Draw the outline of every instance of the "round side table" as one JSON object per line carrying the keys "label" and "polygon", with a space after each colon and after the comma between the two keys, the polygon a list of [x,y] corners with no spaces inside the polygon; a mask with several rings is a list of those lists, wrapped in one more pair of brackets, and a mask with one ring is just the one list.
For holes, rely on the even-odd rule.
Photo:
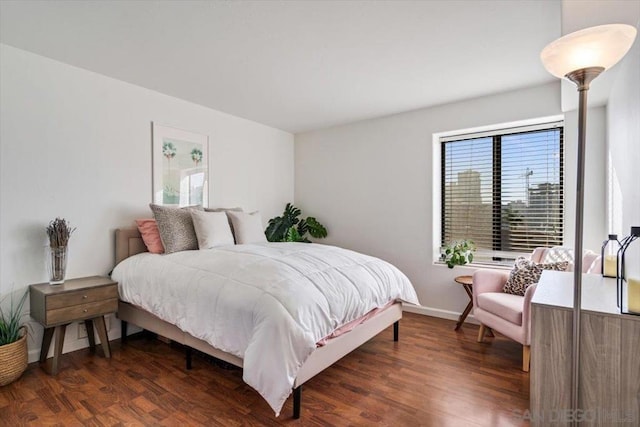
{"label": "round side table", "polygon": [[470,300],[462,314],[460,316],[455,328],[456,332],[461,327],[473,307],[472,290],[473,283],[472,276],[468,275],[464,275],[455,277],[454,281],[459,284],[462,285],[468,296]]}

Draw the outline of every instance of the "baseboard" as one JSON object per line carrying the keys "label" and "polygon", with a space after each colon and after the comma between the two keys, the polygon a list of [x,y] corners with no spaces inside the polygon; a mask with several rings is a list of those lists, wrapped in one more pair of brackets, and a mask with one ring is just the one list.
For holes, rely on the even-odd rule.
{"label": "baseboard", "polygon": [[[403,311],[413,313],[440,318],[457,321],[460,317],[461,313],[431,307],[410,305],[403,305]],[[472,314],[469,314],[464,323],[469,323],[478,325],[480,323],[476,321]]]}
{"label": "baseboard", "polygon": [[39,360],[39,356],[40,350],[38,349],[33,349],[28,351],[28,363],[32,363],[37,361]]}

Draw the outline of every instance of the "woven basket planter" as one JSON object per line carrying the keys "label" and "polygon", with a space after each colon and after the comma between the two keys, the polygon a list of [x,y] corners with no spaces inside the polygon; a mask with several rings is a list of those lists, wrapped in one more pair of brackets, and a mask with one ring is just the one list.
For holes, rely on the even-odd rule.
{"label": "woven basket planter", "polygon": [[12,343],[0,346],[0,387],[9,384],[19,378],[26,369],[28,361],[27,338],[26,328],[22,327],[22,337],[16,341]]}

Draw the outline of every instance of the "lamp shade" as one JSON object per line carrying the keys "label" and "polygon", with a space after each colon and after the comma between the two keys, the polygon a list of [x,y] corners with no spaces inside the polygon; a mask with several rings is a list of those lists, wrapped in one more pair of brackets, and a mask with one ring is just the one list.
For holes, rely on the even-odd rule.
{"label": "lamp shade", "polygon": [[601,67],[606,70],[616,64],[630,50],[636,35],[636,28],[630,25],[622,24],[608,24],[589,28],[577,31],[564,36],[548,44],[541,52],[541,60],[546,69],[554,76],[561,78],[574,71],[591,67]]}

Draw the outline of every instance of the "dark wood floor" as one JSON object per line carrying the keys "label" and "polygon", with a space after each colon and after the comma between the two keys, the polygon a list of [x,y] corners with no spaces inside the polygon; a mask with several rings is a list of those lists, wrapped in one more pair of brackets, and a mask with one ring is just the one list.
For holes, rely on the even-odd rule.
{"label": "dark wood floor", "polygon": [[294,425],[485,426],[528,425],[518,415],[528,408],[529,376],[521,371],[521,345],[502,337],[488,338],[484,344],[476,344],[477,326],[467,324],[458,332],[453,332],[454,322],[405,312],[400,329],[400,342],[393,343],[390,328],[305,384],[302,399],[302,418],[293,421],[291,397],[287,402],[280,417],[276,418],[264,400],[242,381],[242,370],[216,366],[199,357],[194,357],[192,371],[185,371],[183,352],[160,341],[140,336],[132,337],[124,347],[117,341],[112,342],[113,358],[109,360],[82,350],[63,355],[59,376],[51,377],[35,362],[18,381],[0,389],[0,426],[32,425],[97,426],[128,425],[218,425],[225,426],[290,424]]}

